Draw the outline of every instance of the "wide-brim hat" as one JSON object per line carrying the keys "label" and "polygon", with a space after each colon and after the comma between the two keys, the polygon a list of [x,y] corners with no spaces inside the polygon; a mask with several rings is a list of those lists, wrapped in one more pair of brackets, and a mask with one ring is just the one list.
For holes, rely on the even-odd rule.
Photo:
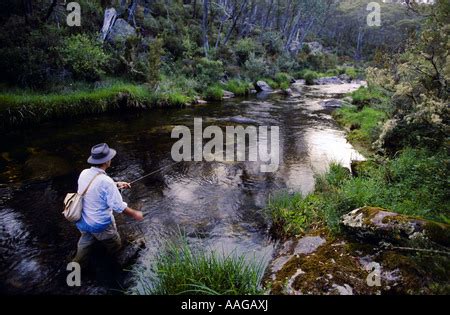
{"label": "wide-brim hat", "polygon": [[106,143],[102,143],[96,145],[92,147],[91,152],[91,156],[88,158],[87,163],[92,164],[96,165],[105,163],[111,160],[115,156],[117,152],[113,149],[109,147]]}

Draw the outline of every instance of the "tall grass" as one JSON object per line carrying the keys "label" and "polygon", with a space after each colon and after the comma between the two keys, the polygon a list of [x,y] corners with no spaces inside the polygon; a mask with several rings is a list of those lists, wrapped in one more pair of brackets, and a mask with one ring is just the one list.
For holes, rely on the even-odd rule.
{"label": "tall grass", "polygon": [[208,87],[204,93],[204,96],[206,100],[213,101],[218,101],[222,100],[224,95],[224,91],[220,85],[214,85],[209,87]]}
{"label": "tall grass", "polygon": [[305,232],[311,228],[317,226],[319,222],[320,200],[313,194],[304,197],[299,193],[290,194],[283,191],[270,196],[268,203],[264,211],[265,216],[270,222],[270,232],[272,235],[282,239],[291,236],[297,235]]}
{"label": "tall grass", "polygon": [[191,295],[216,295],[223,294],[230,295],[259,294],[263,293],[260,283],[263,275],[264,269],[263,263],[251,262],[247,261],[243,255],[238,255],[234,253],[229,255],[220,255],[215,252],[204,249],[199,249],[195,250],[190,247],[185,239],[182,238],[175,241],[167,241],[162,251],[157,255],[153,270],[154,274],[151,276],[137,275],[142,288],[141,294],[172,295],[188,294]]}
{"label": "tall grass", "polygon": [[249,94],[252,84],[249,82],[243,80],[233,79],[228,81],[224,84],[222,84],[223,89],[229,91],[233,93],[237,96],[244,96]]}

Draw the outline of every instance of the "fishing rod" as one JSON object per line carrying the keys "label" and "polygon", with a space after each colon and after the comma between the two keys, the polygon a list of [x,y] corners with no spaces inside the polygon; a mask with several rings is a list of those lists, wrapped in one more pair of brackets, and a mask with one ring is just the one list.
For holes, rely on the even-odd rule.
{"label": "fishing rod", "polygon": [[178,162],[173,163],[162,167],[158,169],[140,177],[134,180],[129,183],[130,185],[135,183],[143,179],[161,171],[167,168],[168,168],[172,167],[181,162],[182,161],[178,161]]}

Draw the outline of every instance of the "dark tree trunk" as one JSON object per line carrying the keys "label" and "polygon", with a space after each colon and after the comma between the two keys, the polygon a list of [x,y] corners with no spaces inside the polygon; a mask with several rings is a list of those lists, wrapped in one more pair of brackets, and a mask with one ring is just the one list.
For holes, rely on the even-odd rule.
{"label": "dark tree trunk", "polygon": [[46,14],[44,18],[44,22],[48,20],[52,14],[54,10],[55,6],[56,7],[58,0],[53,0],[49,8],[48,9]]}

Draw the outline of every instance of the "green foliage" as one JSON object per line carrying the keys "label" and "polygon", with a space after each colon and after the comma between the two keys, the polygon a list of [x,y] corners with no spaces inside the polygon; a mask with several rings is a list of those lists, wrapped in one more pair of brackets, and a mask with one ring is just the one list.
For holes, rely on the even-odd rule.
{"label": "green foliage", "polygon": [[108,61],[108,55],[105,54],[100,43],[89,36],[82,34],[76,34],[65,39],[63,45],[59,49],[65,67],[70,68],[75,77],[92,81],[100,79],[100,75],[104,73],[103,68]]}
{"label": "green foliage", "polygon": [[347,138],[351,141],[363,145],[367,147],[371,147],[371,143],[377,139],[380,132],[380,123],[387,119],[387,114],[381,110],[369,107],[365,107],[361,110],[354,106],[344,106],[333,113],[334,118],[342,125],[350,130]]}
{"label": "green foliage", "polygon": [[219,101],[223,99],[224,93],[223,88],[218,85],[214,85],[207,88],[204,94],[205,98],[210,101]]}
{"label": "green foliage", "polygon": [[358,73],[356,69],[352,67],[349,67],[345,68],[345,74],[349,76],[352,79],[356,79],[358,77]]}
{"label": "green foliage", "polygon": [[151,92],[146,86],[119,82],[114,82],[110,85],[108,85],[95,89],[91,88],[73,91],[66,93],[38,94],[33,92],[9,93],[0,93],[0,129],[3,130],[9,127],[30,124],[36,124],[51,119],[57,119],[69,117],[73,117],[86,114],[95,114],[115,110],[121,107],[136,108],[149,107],[154,105],[161,106],[180,106],[193,101],[193,97],[188,92],[184,93],[180,92],[181,88],[179,85],[176,90],[165,91],[161,89],[155,92]]}
{"label": "green foliage", "polygon": [[224,90],[225,90],[229,91],[233,93],[237,96],[241,96],[248,95],[250,91],[250,89],[251,83],[249,82],[236,79],[233,79],[226,82],[226,83],[222,85]]}
{"label": "green foliage", "polygon": [[259,79],[265,82],[273,89],[278,89],[280,88],[280,84],[276,81],[271,78],[268,77],[266,78]]}
{"label": "green foliage", "polygon": [[286,85],[287,83],[288,87],[290,83],[293,78],[288,73],[284,73],[280,72],[275,75],[274,80],[280,85]]}
{"label": "green foliage", "polygon": [[307,85],[312,85],[314,84],[314,80],[318,79],[319,76],[318,75],[315,71],[307,70],[303,73],[302,77]]}
{"label": "green foliage", "polygon": [[201,58],[196,65],[196,78],[201,86],[208,86],[216,83],[224,76],[224,72],[223,63],[219,61],[210,60],[206,58]]}
{"label": "green foliage", "polygon": [[59,64],[60,57],[58,51],[54,48],[60,45],[63,31],[55,26],[45,25],[39,28],[34,28],[24,24],[22,19],[18,16],[12,16],[2,26],[3,32],[0,32],[0,71],[2,73],[3,81],[12,84],[21,86],[44,87],[53,80],[64,79]]}
{"label": "green foliage", "polygon": [[247,78],[248,77],[251,81],[255,81],[258,79],[262,77],[269,76],[271,75],[269,67],[267,66],[267,62],[261,57],[256,57],[254,53],[251,53],[249,59],[245,62],[244,69]]}
{"label": "green foliage", "polygon": [[448,197],[447,181],[448,173],[448,160],[444,152],[435,155],[423,150],[406,149],[399,157],[370,171],[363,177],[350,178],[336,185],[332,182],[328,182],[330,189],[321,190],[321,186],[315,193],[324,197],[324,218],[330,223],[334,230],[338,230],[338,218],[343,214],[354,209],[365,205],[383,207],[399,213],[440,221],[449,216],[449,212],[445,201]]}
{"label": "green foliage", "polygon": [[245,38],[238,40],[235,45],[235,52],[237,56],[239,64],[242,65],[247,61],[252,53],[258,54],[260,50],[260,46],[254,39],[250,38]]}
{"label": "green foliage", "polygon": [[369,206],[382,207],[398,213],[420,217],[441,222],[446,222],[450,216],[450,212],[447,206],[447,201],[450,196],[448,190],[449,162],[447,153],[443,151],[432,153],[426,150],[406,149],[399,156],[380,165],[374,163],[366,170],[362,176],[351,177],[348,170],[336,164],[332,164],[326,173],[316,176],[315,192],[304,197],[298,194],[288,195],[284,193],[280,196],[269,200],[266,212],[272,223],[272,231],[276,236],[281,238],[295,235],[324,224],[332,231],[340,232],[339,222],[342,215],[362,206]]}
{"label": "green foliage", "polygon": [[154,40],[151,44],[149,48],[148,57],[148,64],[147,81],[150,85],[154,86],[160,79],[161,58],[163,54],[163,44],[162,40],[158,38]]}
{"label": "green foliage", "polygon": [[277,32],[264,32],[261,36],[261,40],[262,44],[266,51],[269,55],[277,55],[282,53],[283,51],[283,42],[279,33]]}
{"label": "green foliage", "polygon": [[245,256],[234,253],[227,255],[220,255],[213,251],[208,251],[204,249],[193,249],[188,245],[186,240],[182,239],[177,241],[167,241],[164,248],[156,257],[156,261],[152,267],[155,273],[150,276],[146,276],[144,271],[138,271],[136,274],[141,289],[140,294],[175,295],[185,294],[194,295],[218,295],[222,294],[231,295],[251,295],[263,293],[260,284],[264,270],[262,264],[246,260]]}
{"label": "green foliage", "polygon": [[285,192],[281,192],[269,197],[268,204],[264,210],[264,214],[271,224],[271,234],[279,238],[282,238],[297,235],[302,233],[317,225],[319,217],[318,216],[320,205],[319,200],[313,195],[308,195],[307,197],[303,197],[300,193],[290,194]]}
{"label": "green foliage", "polygon": [[372,105],[375,103],[380,103],[388,97],[379,90],[380,89],[372,88],[367,88],[362,86],[355,91],[349,94],[352,98],[352,103],[360,108],[361,108],[368,105]]}

